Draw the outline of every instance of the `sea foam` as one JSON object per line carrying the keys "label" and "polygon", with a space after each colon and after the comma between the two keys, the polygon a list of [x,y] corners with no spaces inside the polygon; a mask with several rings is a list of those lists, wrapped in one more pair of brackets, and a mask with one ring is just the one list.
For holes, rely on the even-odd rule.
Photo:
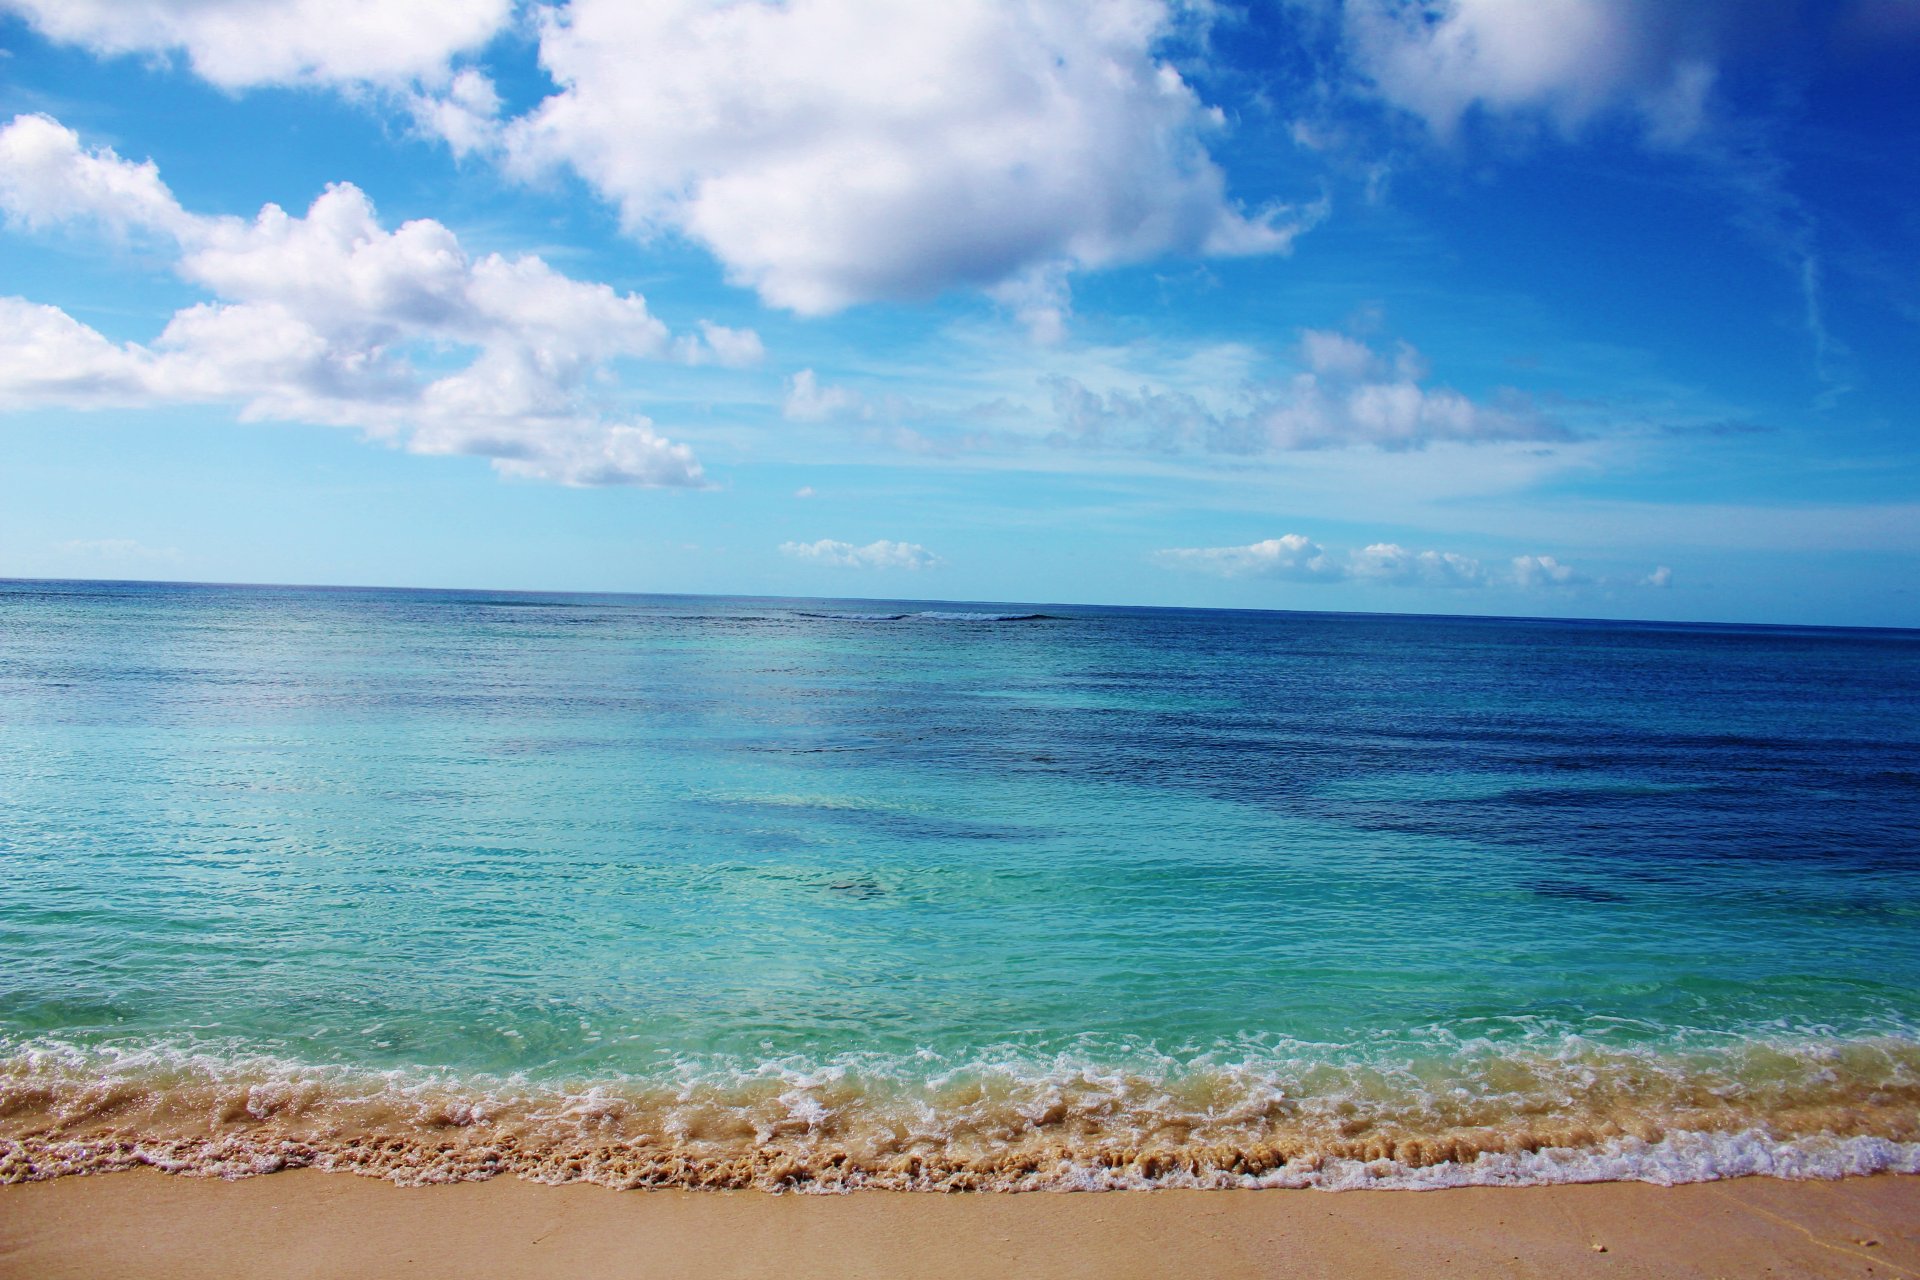
{"label": "sea foam", "polygon": [[0,1181],[22,1181],[145,1165],[182,1173],[234,1178],[293,1166],[358,1172],[412,1184],[514,1175],[546,1182],[784,1190],[1077,1190],[1167,1187],[1429,1188],[1622,1180],[1673,1183],[1752,1175],[1808,1179],[1920,1170],[1920,1044],[1908,1038],[1728,1040],[1709,1046],[1620,1049],[1566,1036],[1520,1048],[1468,1042],[1444,1057],[1340,1056],[1323,1046],[1281,1045],[1248,1059],[1140,1057],[1122,1064],[1003,1051],[950,1062],[936,1055],[744,1062],[685,1060],[655,1077],[541,1082],[420,1070],[375,1073],[173,1046],[106,1052],[44,1041],[19,1047],[0,1064]]}

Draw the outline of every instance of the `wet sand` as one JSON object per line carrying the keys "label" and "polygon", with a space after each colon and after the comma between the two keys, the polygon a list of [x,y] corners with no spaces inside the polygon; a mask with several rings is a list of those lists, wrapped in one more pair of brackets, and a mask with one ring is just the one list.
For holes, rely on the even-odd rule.
{"label": "wet sand", "polygon": [[300,1170],[230,1182],[139,1171],[0,1187],[0,1278],[270,1276],[429,1280],[440,1277],[796,1277],[1223,1276],[1425,1277],[1440,1274],[1542,1277],[1920,1277],[1920,1177],[1884,1176],[1811,1183],[1752,1178],[1667,1188],[1636,1184],[1464,1189],[1435,1192],[1190,1191],[941,1195],[881,1192],[834,1196],[725,1192],[614,1192],[588,1185],[549,1187],[511,1179],[408,1189],[370,1178]]}

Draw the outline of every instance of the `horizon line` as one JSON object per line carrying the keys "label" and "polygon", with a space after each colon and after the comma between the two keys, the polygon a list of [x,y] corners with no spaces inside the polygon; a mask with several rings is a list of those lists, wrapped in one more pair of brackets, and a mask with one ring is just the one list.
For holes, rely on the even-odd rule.
{"label": "horizon line", "polygon": [[631,599],[660,598],[734,600],[815,601],[941,605],[979,605],[1228,614],[1273,614],[1347,618],[1386,618],[1480,622],[1514,622],[1578,625],[1605,624],[1655,628],[1700,628],[1742,630],[1869,632],[1920,635],[1920,627],[1857,624],[1655,619],[1620,617],[1559,617],[1513,614],[1447,613],[1143,604],[1076,601],[1040,601],[835,595],[817,596],[750,593],[584,590],[457,586],[411,586],[370,584],[243,582],[132,578],[53,578],[0,575],[0,587],[15,584],[84,584],[106,586],[190,587],[234,590],[257,589],[338,592],[395,592],[540,596],[586,596]]}

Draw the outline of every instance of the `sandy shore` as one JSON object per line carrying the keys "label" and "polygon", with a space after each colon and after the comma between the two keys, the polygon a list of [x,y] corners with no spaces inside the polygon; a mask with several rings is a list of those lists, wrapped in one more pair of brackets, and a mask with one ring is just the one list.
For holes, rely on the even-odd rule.
{"label": "sandy shore", "polygon": [[1759,1178],[1668,1188],[1631,1184],[1431,1192],[1185,1191],[1088,1194],[773,1196],[764,1193],[613,1192],[587,1185],[549,1187],[511,1180],[404,1189],[368,1178],[300,1170],[228,1183],[141,1171],[0,1188],[0,1277],[344,1277],[425,1280],[441,1277],[951,1276],[1428,1276],[1442,1274],[1542,1277],[1920,1277],[1920,1178],[1888,1176],[1806,1184]]}

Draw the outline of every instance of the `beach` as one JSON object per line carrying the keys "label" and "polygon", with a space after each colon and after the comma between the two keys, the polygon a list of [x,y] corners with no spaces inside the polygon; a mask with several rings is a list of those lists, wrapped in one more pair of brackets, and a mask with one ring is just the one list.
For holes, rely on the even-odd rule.
{"label": "beach", "polygon": [[301,1171],[230,1181],[137,1172],[0,1187],[0,1277],[42,1280],[132,1274],[151,1280],[204,1276],[421,1280],[460,1276],[853,1277],[911,1274],[932,1278],[1008,1274],[1104,1278],[1174,1274],[1393,1278],[1444,1274],[1540,1277],[1899,1277],[1920,1274],[1920,1178],[1894,1175],[1815,1182],[1752,1178],[1670,1187],[1625,1183],[1408,1192],[1174,1191],[1093,1194],[773,1195],[757,1192],[614,1192],[583,1185],[549,1187],[511,1179],[406,1189],[375,1179]]}

